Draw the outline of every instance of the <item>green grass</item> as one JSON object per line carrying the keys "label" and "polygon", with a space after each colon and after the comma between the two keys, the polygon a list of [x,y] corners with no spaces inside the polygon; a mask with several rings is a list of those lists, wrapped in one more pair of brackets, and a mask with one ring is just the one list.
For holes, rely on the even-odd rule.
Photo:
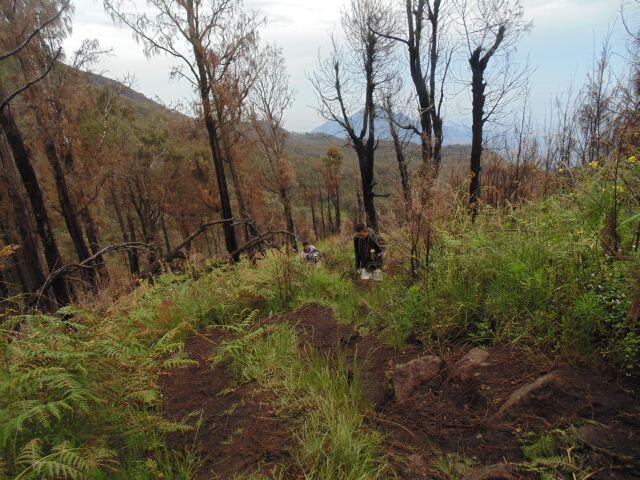
{"label": "green grass", "polygon": [[[249,262],[213,267],[196,279],[186,275],[164,274],[115,302],[106,312],[66,308],[57,315],[29,315],[6,319],[0,345],[0,478],[25,480],[38,478],[145,479],[161,475],[166,479],[189,479],[199,465],[192,448],[178,452],[167,449],[166,436],[169,431],[191,427],[164,421],[157,376],[162,369],[191,365],[182,345],[189,332],[218,324],[236,330],[216,354],[230,365],[240,381],[254,381],[271,394],[279,413],[299,419],[297,459],[310,479],[360,479],[381,477],[386,467],[380,436],[363,421],[370,413],[358,387],[342,368],[336,368],[312,351],[301,352],[293,328],[280,324],[257,328],[246,313],[258,309],[262,317],[286,313],[312,301],[331,307],[338,321],[376,334],[392,345],[401,346],[410,334],[440,347],[458,343],[516,343],[533,350],[618,368],[636,375],[640,366],[640,326],[627,317],[640,275],[640,254],[633,247],[639,220],[640,168],[634,164],[623,168],[618,178],[618,219],[621,253],[610,257],[603,248],[605,220],[615,201],[611,169],[583,172],[568,192],[503,210],[485,209],[472,224],[464,211],[435,226],[430,261],[416,279],[402,271],[365,290],[353,278],[353,254],[350,238],[332,239],[319,244],[324,262],[309,269],[296,257],[272,251],[255,266]],[[403,260],[405,233],[391,232],[393,257]],[[21,324],[19,334],[11,326]]]}
{"label": "green grass", "polygon": [[300,352],[299,341],[293,327],[283,323],[255,328],[250,319],[226,327],[234,333],[234,337],[225,341],[217,349],[212,359],[213,363],[224,362],[236,375],[239,380],[256,381],[260,389],[272,396],[271,400],[279,414],[290,417],[295,426],[299,447],[294,453],[307,478],[321,480],[359,480],[380,478],[387,467],[384,456],[381,452],[381,436],[366,426],[364,420],[371,412],[371,408],[363,398],[358,383],[349,376],[344,368],[332,366],[311,349]]}

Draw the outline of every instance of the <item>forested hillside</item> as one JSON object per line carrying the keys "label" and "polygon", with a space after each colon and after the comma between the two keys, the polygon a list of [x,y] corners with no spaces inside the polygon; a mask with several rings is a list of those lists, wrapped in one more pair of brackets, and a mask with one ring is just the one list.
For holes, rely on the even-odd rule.
{"label": "forested hillside", "polygon": [[[640,479],[640,7],[637,0],[622,3],[613,26],[580,84],[551,100],[543,123],[533,113],[533,68],[518,61],[518,49],[532,28],[530,3],[513,0],[345,0],[313,70],[304,73],[325,133],[291,132],[286,117],[297,105],[287,64],[301,65],[261,38],[266,28],[262,15],[277,12],[281,2],[260,2],[261,12],[235,0],[104,1],[105,18],[134,38],[150,63],[164,55],[177,63],[166,75],[189,89],[175,109],[136,91],[130,78],[111,79],[95,72],[109,51],[96,40],[86,40],[75,53],[62,50],[64,39],[86,20],[67,0],[0,0],[0,480],[611,480]],[[463,128],[470,144],[455,145],[446,136]],[[447,112],[465,112],[467,125],[451,124]],[[535,5],[552,16],[558,5]],[[613,34],[624,39],[622,49],[612,47]]]}

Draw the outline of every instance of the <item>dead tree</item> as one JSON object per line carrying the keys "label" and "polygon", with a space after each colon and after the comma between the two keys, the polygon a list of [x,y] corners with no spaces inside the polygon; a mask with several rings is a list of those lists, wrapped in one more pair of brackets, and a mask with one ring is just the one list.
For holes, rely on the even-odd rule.
{"label": "dead tree", "polygon": [[332,38],[332,52],[328,58],[320,59],[317,70],[310,78],[316,92],[319,113],[325,118],[338,124],[346,135],[358,158],[361,180],[362,196],[368,222],[371,227],[378,230],[378,220],[375,202],[376,194],[374,190],[376,184],[374,178],[375,154],[377,143],[375,128],[376,110],[376,90],[388,80],[388,64],[391,58],[393,41],[375,33],[387,30],[390,20],[382,0],[352,0],[349,6],[342,14],[342,26],[347,41],[343,49]]}
{"label": "dead tree", "polygon": [[[36,229],[42,243],[45,257],[50,272],[62,265],[61,256],[52,229],[41,186],[33,166],[31,152],[25,142],[23,134],[18,126],[10,107],[12,101],[42,80],[49,74],[60,54],[61,48],[54,46],[48,59],[42,70],[27,78],[14,91],[9,91],[0,82],[0,130],[4,133],[14,162],[27,194],[36,224]],[[37,23],[38,18],[29,11],[29,5],[14,2],[12,6],[0,7],[0,16],[2,23],[11,26],[16,32],[5,29],[0,36],[0,48],[4,49],[0,56],[0,62],[14,58],[33,42],[40,41],[41,34],[46,31],[53,40],[57,38],[56,29],[61,18],[68,9],[68,2],[60,4],[53,2],[43,5],[44,21]],[[63,277],[59,277],[52,285],[55,300],[61,304],[66,304],[70,299],[69,285]]]}
{"label": "dead tree", "polygon": [[[271,188],[276,191],[283,208],[287,228],[289,232],[295,233],[292,206],[292,190],[296,184],[295,172],[287,156],[286,147],[288,134],[284,127],[284,114],[291,104],[293,93],[289,86],[289,80],[283,56],[280,50],[273,48],[268,48],[264,53],[266,59],[264,69],[255,82],[253,90],[252,112],[251,116],[253,125],[261,150],[269,166]],[[291,237],[292,248],[297,251],[295,237]]]}
{"label": "dead tree", "polygon": [[[469,190],[469,203],[473,216],[477,211],[477,204],[480,194],[480,182],[484,127],[491,117],[516,97],[526,78],[526,69],[517,69],[511,61],[509,54],[517,41],[530,28],[531,24],[523,20],[523,9],[519,0],[455,0],[469,56],[468,61],[471,73],[472,119],[472,141],[470,161],[471,180]],[[486,74],[489,63],[493,58],[496,65],[491,74]]]}
{"label": "dead tree", "polygon": [[577,145],[579,157],[583,166],[593,162],[599,162],[611,153],[611,146],[616,142],[613,138],[613,104],[615,100],[614,91],[620,85],[615,85],[610,69],[611,48],[609,35],[605,40],[598,55],[595,59],[591,70],[587,75],[587,82],[580,95],[579,104],[576,114],[576,119],[580,134]]}
{"label": "dead tree", "polygon": [[[393,93],[386,91],[382,98],[382,104],[393,144],[399,171],[404,203],[404,213],[408,217],[411,206],[411,189],[403,139],[401,139],[399,130],[395,121],[396,110],[393,103]],[[422,150],[424,153],[424,144]]]}
{"label": "dead tree", "polygon": [[[333,234],[339,234],[341,226],[340,192],[341,182],[341,173],[343,157],[341,150],[335,146],[330,146],[326,151],[325,155],[321,158],[321,162],[318,167],[327,193],[327,199],[329,218],[331,229]],[[333,215],[330,213],[333,208]]]}
{"label": "dead tree", "polygon": [[[216,96],[216,86],[224,74],[237,60],[237,52],[253,42],[257,23],[256,18],[243,12],[241,0],[230,0],[203,3],[198,0],[175,1],[150,0],[148,5],[154,16],[150,18],[147,14],[131,14],[124,11],[119,0],[104,0],[105,7],[115,20],[129,27],[144,44],[146,55],[165,53],[181,61],[182,68],[175,69],[171,74],[187,79],[198,93],[200,102],[200,112],[205,124],[216,175],[222,215],[226,218],[233,218],[232,210],[225,172],[224,157],[221,144],[219,123],[215,112]],[[226,250],[230,253],[238,250],[234,226],[226,222],[223,226]],[[236,28],[241,23],[244,28]]]}
{"label": "dead tree", "polygon": [[8,146],[4,138],[0,138],[0,183],[7,195],[9,204],[13,214],[12,223],[18,236],[20,248],[16,255],[16,266],[20,270],[26,292],[34,293],[45,280],[44,274],[37,242],[24,196],[20,186],[20,181]]}
{"label": "dead tree", "polygon": [[445,94],[445,87],[449,74],[449,69],[455,48],[449,38],[448,30],[450,25],[450,9],[444,7],[442,0],[405,0],[403,8],[399,15],[405,19],[402,26],[390,24],[388,30],[376,32],[401,44],[406,48],[409,65],[409,70],[415,93],[419,123],[419,130],[412,126],[406,127],[416,131],[421,141],[422,171],[428,177],[423,180],[430,182],[437,178],[442,157],[443,127],[444,122],[442,110]]}

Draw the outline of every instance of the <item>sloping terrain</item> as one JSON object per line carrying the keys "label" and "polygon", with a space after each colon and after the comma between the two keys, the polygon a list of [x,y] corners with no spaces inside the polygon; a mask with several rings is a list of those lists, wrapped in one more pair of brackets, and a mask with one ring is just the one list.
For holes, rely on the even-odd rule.
{"label": "sloping terrain", "polygon": [[[383,433],[380,453],[389,463],[384,478],[423,479],[492,479],[533,478],[550,471],[573,478],[616,479],[640,478],[640,410],[637,399],[625,387],[608,382],[585,367],[539,362],[528,353],[504,344],[486,349],[462,348],[439,354],[418,343],[399,349],[391,348],[374,335],[361,335],[351,327],[337,324],[330,308],[311,304],[284,316],[258,321],[258,325],[294,325],[301,351],[319,355],[336,368],[345,368],[373,408],[368,413],[366,427]],[[268,478],[307,478],[298,458],[300,421],[311,411],[302,411],[298,419],[274,408],[279,391],[263,392],[257,382],[234,382],[232,373],[223,364],[211,368],[206,360],[215,352],[220,338],[228,334],[215,326],[208,337],[193,337],[187,342],[188,350],[200,364],[185,371],[170,372],[161,380],[167,414],[175,421],[194,412],[202,412],[202,424],[194,433],[173,440],[198,443],[203,463],[198,478],[228,478],[260,472]],[[269,336],[268,328],[259,335]]]}

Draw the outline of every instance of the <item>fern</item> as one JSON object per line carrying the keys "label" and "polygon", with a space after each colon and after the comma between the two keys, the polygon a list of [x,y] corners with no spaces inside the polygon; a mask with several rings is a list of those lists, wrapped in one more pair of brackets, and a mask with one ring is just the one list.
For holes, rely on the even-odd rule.
{"label": "fern", "polygon": [[163,366],[166,369],[182,368],[186,368],[199,365],[199,363],[195,360],[188,358],[181,352],[181,354],[176,355],[164,361]]}
{"label": "fern", "polygon": [[529,435],[523,442],[522,449],[523,455],[527,461],[519,464],[519,468],[525,471],[535,473],[540,476],[541,480],[563,480],[563,473],[575,475],[580,473],[585,479],[589,477],[590,472],[583,467],[581,459],[571,453],[579,442],[575,425],[565,429],[556,429],[537,435]]}

